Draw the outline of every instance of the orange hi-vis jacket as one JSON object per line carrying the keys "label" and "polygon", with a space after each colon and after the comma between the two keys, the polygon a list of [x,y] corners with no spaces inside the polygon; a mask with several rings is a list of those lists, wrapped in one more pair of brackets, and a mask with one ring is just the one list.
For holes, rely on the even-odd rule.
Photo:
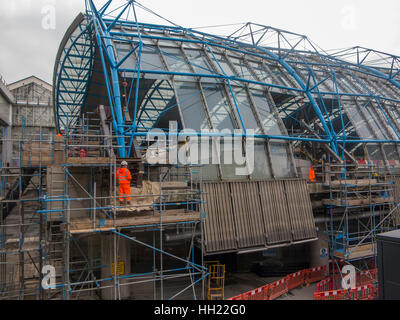
{"label": "orange hi-vis jacket", "polygon": [[119,185],[128,184],[130,184],[132,179],[130,171],[126,168],[120,168],[117,170],[116,177],[117,181]]}
{"label": "orange hi-vis jacket", "polygon": [[312,182],[316,182],[316,177],[314,169],[311,167],[309,171],[309,181]]}

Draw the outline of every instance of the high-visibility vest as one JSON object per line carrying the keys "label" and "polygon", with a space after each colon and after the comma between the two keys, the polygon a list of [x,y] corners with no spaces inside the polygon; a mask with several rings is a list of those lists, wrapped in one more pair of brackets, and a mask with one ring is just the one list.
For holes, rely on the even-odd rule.
{"label": "high-visibility vest", "polygon": [[315,182],[316,178],[314,169],[311,167],[309,171],[309,181],[311,182]]}
{"label": "high-visibility vest", "polygon": [[130,183],[132,179],[130,171],[126,168],[119,168],[117,171],[116,176],[117,182],[120,184],[130,184]]}

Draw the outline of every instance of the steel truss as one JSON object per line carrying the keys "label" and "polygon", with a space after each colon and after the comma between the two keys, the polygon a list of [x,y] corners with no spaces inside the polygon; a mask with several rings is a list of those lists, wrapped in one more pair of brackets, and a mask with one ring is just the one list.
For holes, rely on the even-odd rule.
{"label": "steel truss", "polygon": [[[70,38],[76,42],[65,48],[64,61],[58,68],[56,99],[60,129],[65,123],[65,116],[70,114],[68,121],[72,121],[78,111],[83,109],[88,95],[88,83],[90,79],[90,66],[93,62],[95,49],[99,51],[104,81],[113,118],[113,127],[118,137],[119,157],[129,157],[135,137],[144,136],[165,110],[178,107],[182,119],[182,102],[179,98],[177,81],[190,78],[200,79],[201,86],[198,90],[206,92],[204,81],[220,83],[229,102],[234,121],[234,127],[243,130],[252,129],[248,122],[249,115],[243,108],[234,86],[250,87],[250,95],[254,94],[252,87],[272,93],[270,103],[274,105],[287,128],[294,128],[290,133],[283,131],[279,134],[261,132],[255,137],[268,140],[272,139],[292,143],[319,142],[329,146],[331,151],[343,159],[346,151],[360,152],[366,144],[381,144],[396,145],[400,142],[398,116],[399,91],[398,74],[398,57],[367,49],[356,48],[328,55],[304,35],[248,22],[228,37],[220,37],[171,24],[170,26],[139,23],[137,11],[146,9],[137,1],[130,1],[116,8],[111,0],[99,9],[93,0],[88,0],[86,15],[79,25],[80,35]],[[372,132],[364,134],[357,118],[368,105],[374,121],[383,128],[372,126]],[[78,63],[69,66],[76,77],[59,76],[66,70],[66,66],[79,48],[81,53]],[[68,81],[72,84],[82,83],[74,91],[77,95],[68,96],[64,89],[69,86]],[[198,49],[205,62],[193,59],[188,48]],[[161,79],[156,83],[146,84],[146,79],[150,74]],[[149,66],[150,51],[161,66]],[[167,43],[181,51],[172,53],[164,47]],[[86,40],[87,51],[78,47],[83,36]],[[148,93],[143,101],[139,100],[140,91]],[[390,160],[384,151],[383,157],[387,167]],[[63,104],[67,104],[71,110],[64,113]],[[351,112],[356,104],[361,105],[356,112]],[[286,99],[277,98],[277,94],[286,95]],[[255,65],[253,61],[263,61],[262,65]],[[241,67],[233,56],[239,57]],[[224,57],[220,59],[220,52],[225,52]],[[176,97],[175,102],[171,100],[171,94]],[[397,150],[395,160],[400,157]],[[368,151],[366,157],[373,158]],[[212,120],[214,126],[218,120]]]}

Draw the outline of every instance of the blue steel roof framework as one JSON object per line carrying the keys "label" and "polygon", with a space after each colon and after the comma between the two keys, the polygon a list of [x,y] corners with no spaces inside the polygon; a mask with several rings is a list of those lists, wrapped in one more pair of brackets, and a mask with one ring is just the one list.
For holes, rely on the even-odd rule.
{"label": "blue steel roof framework", "polygon": [[[160,118],[175,108],[184,127],[198,130],[221,128],[243,129],[248,137],[246,129],[256,129],[254,137],[266,141],[268,163],[275,162],[271,157],[271,142],[287,146],[288,142],[297,143],[321,143],[342,160],[345,156],[344,150],[362,153],[362,147],[367,146],[365,156],[373,160],[400,160],[400,110],[399,57],[368,49],[358,47],[330,54],[320,49],[305,36],[266,26],[248,23],[229,36],[221,37],[173,25],[169,26],[139,23],[135,9],[142,6],[134,0],[111,10],[112,1],[107,1],[103,8],[97,8],[94,0],[87,0],[87,11],[67,34],[56,63],[55,82],[55,100],[59,129],[73,122],[90,102],[88,87],[93,78],[93,60],[101,60],[104,87],[112,113],[114,131],[118,134],[119,157],[124,158],[130,156],[134,136],[142,136],[159,122]],[[195,99],[202,102],[189,106]],[[212,99],[216,95],[221,95],[220,99]]]}

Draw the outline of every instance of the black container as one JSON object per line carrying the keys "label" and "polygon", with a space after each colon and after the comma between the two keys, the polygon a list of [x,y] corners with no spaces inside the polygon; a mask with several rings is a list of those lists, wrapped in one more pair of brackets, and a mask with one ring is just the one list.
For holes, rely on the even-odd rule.
{"label": "black container", "polygon": [[400,230],[399,230],[377,235],[378,257],[379,292],[379,298],[382,300],[400,300]]}

